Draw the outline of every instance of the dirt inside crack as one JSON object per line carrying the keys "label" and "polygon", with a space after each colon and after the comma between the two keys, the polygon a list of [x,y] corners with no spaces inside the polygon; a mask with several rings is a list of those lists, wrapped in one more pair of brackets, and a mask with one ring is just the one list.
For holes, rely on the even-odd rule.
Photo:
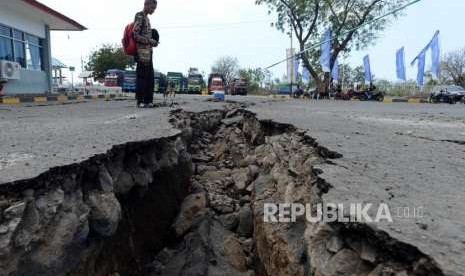
{"label": "dirt inside crack", "polygon": [[171,123],[182,132],[172,137],[116,146],[106,154],[94,157],[83,163],[52,169],[35,179],[0,185],[0,275],[245,275],[249,276],[300,275],[444,275],[433,260],[414,247],[394,240],[386,234],[362,224],[322,223],[311,223],[301,219],[294,223],[264,223],[264,203],[292,203],[317,204],[322,202],[322,195],[331,189],[331,185],[318,177],[319,171],[313,167],[341,156],[319,145],[303,131],[290,125],[258,120],[253,113],[231,105],[225,109],[198,113],[191,113],[179,110],[172,113]]}

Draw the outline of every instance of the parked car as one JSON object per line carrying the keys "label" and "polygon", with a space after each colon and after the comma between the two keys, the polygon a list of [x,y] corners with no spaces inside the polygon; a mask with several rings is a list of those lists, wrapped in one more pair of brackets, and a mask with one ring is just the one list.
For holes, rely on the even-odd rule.
{"label": "parked car", "polygon": [[459,102],[462,102],[465,96],[465,89],[462,87],[454,85],[449,85],[447,86],[436,86],[433,90],[430,96],[430,102],[433,103],[437,103],[444,102],[452,104]]}

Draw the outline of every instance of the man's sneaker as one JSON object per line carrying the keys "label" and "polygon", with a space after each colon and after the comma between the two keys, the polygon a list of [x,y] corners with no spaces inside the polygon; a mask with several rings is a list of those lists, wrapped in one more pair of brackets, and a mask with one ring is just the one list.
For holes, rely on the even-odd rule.
{"label": "man's sneaker", "polygon": [[147,106],[145,104],[141,103],[140,103],[136,106],[139,108],[144,108]]}
{"label": "man's sneaker", "polygon": [[152,103],[147,104],[145,105],[147,109],[148,108],[154,108],[154,104]]}

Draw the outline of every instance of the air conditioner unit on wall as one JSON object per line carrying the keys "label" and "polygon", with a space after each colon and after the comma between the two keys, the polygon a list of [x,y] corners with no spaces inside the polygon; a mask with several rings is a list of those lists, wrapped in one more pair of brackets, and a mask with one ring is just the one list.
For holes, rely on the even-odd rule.
{"label": "air conditioner unit on wall", "polygon": [[19,63],[10,61],[2,60],[0,60],[0,78],[6,79],[19,80],[20,78],[20,72],[21,66]]}

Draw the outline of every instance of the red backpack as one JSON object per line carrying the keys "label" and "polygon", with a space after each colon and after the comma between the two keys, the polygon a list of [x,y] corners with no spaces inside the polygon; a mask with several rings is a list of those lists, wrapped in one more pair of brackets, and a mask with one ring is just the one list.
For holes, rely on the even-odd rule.
{"label": "red backpack", "polygon": [[124,31],[124,35],[122,40],[123,48],[124,52],[126,55],[135,56],[137,52],[137,45],[133,35],[134,25],[134,23],[129,23],[126,27]]}

